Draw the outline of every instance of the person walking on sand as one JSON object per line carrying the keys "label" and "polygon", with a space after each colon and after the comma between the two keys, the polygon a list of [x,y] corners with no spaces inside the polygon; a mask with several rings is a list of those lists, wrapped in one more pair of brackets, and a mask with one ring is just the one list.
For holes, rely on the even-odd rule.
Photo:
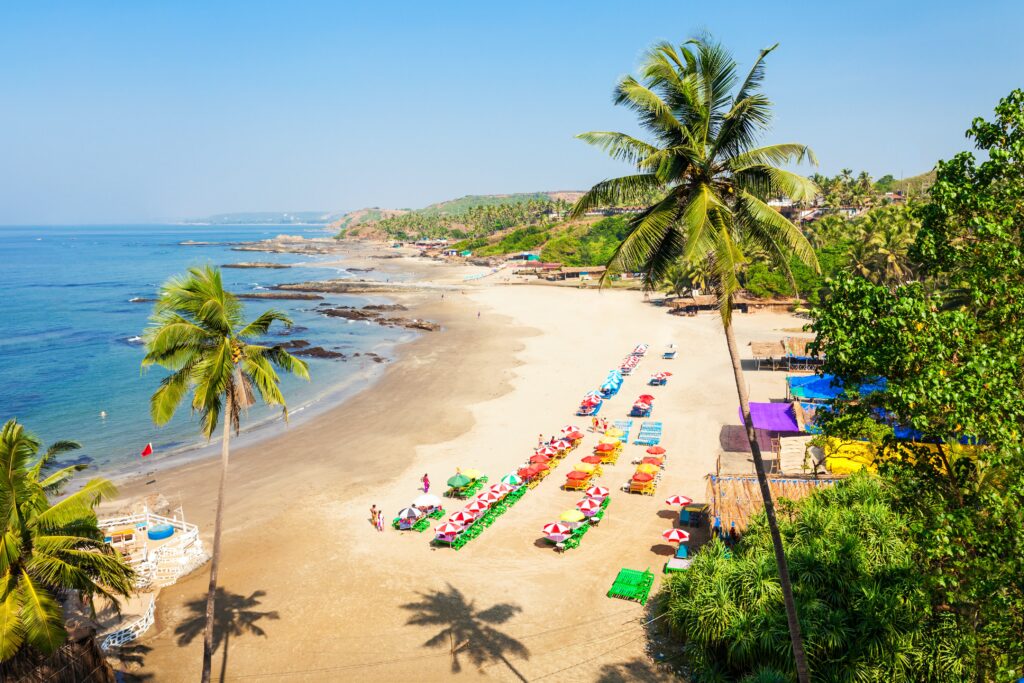
{"label": "person walking on sand", "polygon": [[541,433],[542,434],[538,434],[538,438],[537,445],[538,448],[542,447],[544,444],[543,438],[543,434]]}
{"label": "person walking on sand", "polygon": [[422,489],[424,493],[428,493],[430,486],[430,482],[427,474],[425,473],[422,478]]}
{"label": "person walking on sand", "polygon": [[377,510],[376,527],[379,533],[384,531],[383,517],[382,510]]}
{"label": "person walking on sand", "polygon": [[370,518],[371,526],[376,526],[378,514],[378,510],[375,504],[371,505],[370,512]]}

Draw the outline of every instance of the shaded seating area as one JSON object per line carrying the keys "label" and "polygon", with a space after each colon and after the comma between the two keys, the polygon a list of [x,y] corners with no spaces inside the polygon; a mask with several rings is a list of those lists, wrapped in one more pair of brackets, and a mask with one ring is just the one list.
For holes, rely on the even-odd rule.
{"label": "shaded seating area", "polygon": [[481,493],[461,510],[450,516],[447,521],[435,528],[434,545],[445,546],[458,550],[470,541],[476,538],[512,506],[519,501],[528,489],[523,485],[515,485],[502,482],[491,486],[488,490]]}
{"label": "shaded seating area", "polygon": [[635,401],[629,413],[630,417],[650,417],[653,409],[654,396],[649,394],[641,394]]}
{"label": "shaded seating area", "polygon": [[422,533],[430,527],[430,521],[440,519],[446,514],[440,499],[431,494],[423,494],[411,503],[409,507],[403,508],[393,520],[392,527],[397,530],[411,530]]}
{"label": "shaded seating area", "polygon": [[663,386],[667,385],[668,378],[672,376],[672,372],[662,371],[652,375],[648,381],[648,385],[653,386]]}
{"label": "shaded seating area", "polygon": [[598,392],[589,392],[582,400],[576,412],[576,416],[596,416],[600,411],[604,401]]}
{"label": "shaded seating area", "polygon": [[545,538],[552,543],[555,550],[561,552],[577,548],[585,534],[594,526],[598,525],[602,520],[610,502],[609,492],[607,488],[595,486],[586,489],[586,496],[577,503],[575,508],[563,512],[558,522],[548,524],[543,527]]}
{"label": "shaded seating area", "polygon": [[447,480],[448,489],[445,494],[447,497],[465,499],[475,495],[488,481],[488,477],[481,474],[478,470],[472,469],[468,469],[457,473],[452,477]]}

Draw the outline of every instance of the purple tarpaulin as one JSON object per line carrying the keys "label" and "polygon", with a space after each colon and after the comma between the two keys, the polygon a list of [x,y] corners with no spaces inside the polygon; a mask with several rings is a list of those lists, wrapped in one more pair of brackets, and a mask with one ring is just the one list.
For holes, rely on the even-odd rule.
{"label": "purple tarpaulin", "polygon": [[[778,432],[801,432],[791,403],[750,403],[751,415],[754,427],[762,430]],[[742,413],[738,410],[739,416],[742,423]]]}

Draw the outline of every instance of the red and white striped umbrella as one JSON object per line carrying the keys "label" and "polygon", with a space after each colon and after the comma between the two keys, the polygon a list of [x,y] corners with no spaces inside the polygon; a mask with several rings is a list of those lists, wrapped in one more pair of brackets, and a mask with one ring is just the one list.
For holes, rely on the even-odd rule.
{"label": "red and white striped umbrella", "polygon": [[449,519],[449,522],[461,525],[466,525],[472,523],[476,519],[475,515],[465,510],[460,510],[452,515]]}
{"label": "red and white striped umbrella", "polygon": [[558,450],[565,450],[571,446],[571,442],[563,439],[553,441],[550,446]]}
{"label": "red and white striped umbrella", "polygon": [[573,432],[579,432],[582,430],[578,427],[573,425],[567,425],[560,430],[561,434],[565,435],[569,434]]}
{"label": "red and white striped umbrella", "polygon": [[558,450],[550,446],[545,446],[535,450],[535,454],[550,456],[554,456],[558,454]]}
{"label": "red and white striped umbrella", "polygon": [[591,515],[600,510],[602,501],[594,498],[587,498],[577,503],[577,508],[586,515]]}
{"label": "red and white striped umbrella", "polygon": [[514,490],[514,487],[506,483],[502,482],[491,486],[490,490],[500,496],[504,496]]}
{"label": "red and white striped umbrella", "polygon": [[665,501],[666,504],[672,506],[679,506],[684,507],[692,504],[692,500],[685,496],[677,495],[673,495]]}
{"label": "red and white striped umbrella", "polygon": [[501,497],[500,495],[493,491],[488,491],[483,493],[478,496],[477,500],[481,501],[485,503],[489,506],[500,501]]}
{"label": "red and white striped umbrella", "polygon": [[609,494],[609,490],[605,487],[601,486],[592,486],[586,490],[586,494],[588,497],[602,499],[606,498]]}
{"label": "red and white striped umbrella", "polygon": [[479,498],[477,498],[467,505],[463,510],[475,515],[481,513],[489,508],[488,504]]}
{"label": "red and white striped umbrella", "polygon": [[576,431],[570,432],[565,435],[569,439],[574,440],[578,440],[584,438],[584,434],[580,431]]}
{"label": "red and white striped umbrella", "polygon": [[663,532],[663,537],[670,542],[681,543],[689,540],[690,536],[689,532],[680,529],[676,529],[669,529]]}
{"label": "red and white striped umbrella", "polygon": [[565,524],[558,522],[550,523],[543,527],[543,533],[550,538],[562,537],[557,540],[562,540],[572,533],[572,528]]}
{"label": "red and white striped umbrella", "polygon": [[439,535],[445,536],[457,534],[463,530],[463,526],[449,521],[435,527],[435,531]]}

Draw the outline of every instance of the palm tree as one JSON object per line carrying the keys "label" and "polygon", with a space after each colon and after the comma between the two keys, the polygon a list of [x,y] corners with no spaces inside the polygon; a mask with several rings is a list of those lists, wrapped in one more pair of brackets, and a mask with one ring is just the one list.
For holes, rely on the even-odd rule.
{"label": "palm tree", "polygon": [[59,441],[39,456],[40,441],[12,418],[0,430],[0,513],[3,525],[0,537],[0,662],[7,661],[27,646],[45,655],[53,653],[67,638],[60,601],[73,590],[86,601],[98,595],[109,598],[117,606],[117,596],[127,597],[133,589],[134,572],[117,551],[105,543],[94,510],[101,500],[114,494],[116,490],[108,480],[97,478],[89,481],[82,489],[51,504],[50,497],[59,495],[64,484],[86,465],[73,465],[45,474],[58,456],[80,446],[72,441]]}
{"label": "palm tree", "polygon": [[244,322],[242,305],[234,295],[224,290],[219,269],[207,266],[190,269],[185,276],[172,278],[162,286],[149,326],[144,334],[146,353],[142,366],[159,365],[171,371],[151,398],[151,418],[160,426],[171,419],[188,391],[192,391],[191,409],[200,416],[202,434],[209,440],[223,418],[220,480],[217,502],[209,587],[207,597],[202,682],[209,682],[214,642],[213,632],[225,488],[228,467],[230,431],[239,432],[241,412],[255,403],[254,388],[268,405],[281,405],[287,420],[287,410],[275,368],[309,379],[306,363],[290,355],[280,346],[262,346],[249,342],[266,334],[275,321],[291,327],[291,319],[277,310],[268,310],[249,323]]}
{"label": "palm tree", "polygon": [[787,196],[796,201],[813,199],[819,190],[812,181],[777,165],[815,159],[808,147],[796,143],[757,146],[757,137],[770,121],[771,104],[759,88],[764,75],[764,59],[776,46],[763,50],[740,85],[735,61],[721,45],[703,37],[676,47],[667,43],[657,44],[647,53],[641,67],[641,80],[626,75],[616,87],[614,101],[635,111],[651,142],[618,132],[588,132],[578,137],[607,151],[612,157],[635,164],[637,174],[601,181],[574,205],[575,216],[597,206],[634,203],[645,192],[658,191],[660,199],[632,219],[629,232],[609,261],[609,270],[645,271],[648,282],[657,282],[681,258],[692,263],[707,259],[714,271],[713,279],[739,399],[772,538],[798,680],[808,682],[808,670],[787,565],[760,449],[756,440],[731,317],[742,268],[747,260],[741,245],[755,245],[763,249],[773,263],[793,280],[788,264],[793,255],[817,269],[814,251],[799,229],[766,203],[769,197]]}

